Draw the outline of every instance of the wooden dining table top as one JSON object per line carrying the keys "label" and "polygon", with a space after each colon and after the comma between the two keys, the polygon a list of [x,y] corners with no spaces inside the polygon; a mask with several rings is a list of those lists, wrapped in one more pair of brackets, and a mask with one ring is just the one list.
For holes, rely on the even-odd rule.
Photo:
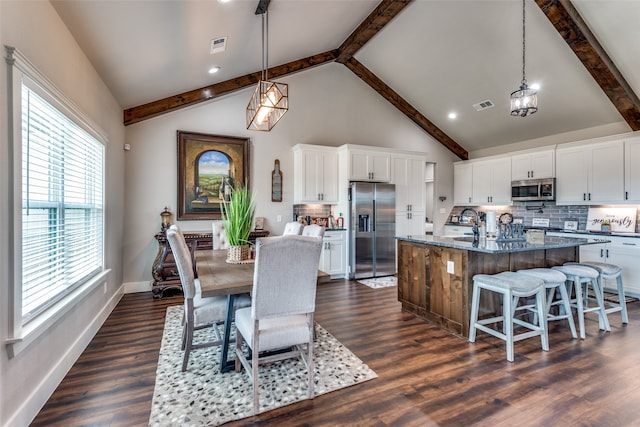
{"label": "wooden dining table top", "polygon": [[[231,294],[250,293],[252,291],[254,275],[254,263],[233,264],[226,262],[227,254],[227,250],[201,250],[195,252],[196,265],[196,269],[200,283],[202,297],[221,296],[225,296]],[[327,273],[318,270],[318,276],[319,282],[330,277]]]}

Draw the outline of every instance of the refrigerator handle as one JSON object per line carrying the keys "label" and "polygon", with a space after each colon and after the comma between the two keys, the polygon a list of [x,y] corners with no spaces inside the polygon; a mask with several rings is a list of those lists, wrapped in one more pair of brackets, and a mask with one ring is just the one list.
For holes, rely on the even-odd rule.
{"label": "refrigerator handle", "polygon": [[373,202],[372,222],[372,231],[376,232],[376,217],[377,213],[376,206],[376,201],[375,199],[371,202]]}

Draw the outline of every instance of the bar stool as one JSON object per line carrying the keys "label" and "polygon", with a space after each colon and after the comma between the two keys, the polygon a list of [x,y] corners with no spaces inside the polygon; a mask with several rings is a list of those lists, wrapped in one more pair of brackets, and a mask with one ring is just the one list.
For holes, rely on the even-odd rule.
{"label": "bar stool", "polygon": [[[571,301],[566,288],[566,276],[560,271],[544,268],[535,268],[531,269],[519,270],[518,273],[532,276],[543,280],[547,290],[546,301],[546,311],[547,321],[553,321],[567,319],[573,338],[577,338],[577,334],[571,308]],[[526,305],[514,308],[516,310],[526,309],[535,312],[532,305]],[[551,306],[557,305],[560,307],[557,315],[551,313]],[[560,290],[560,299],[554,301],[556,290]]]}
{"label": "bar stool", "polygon": [[[540,336],[543,350],[548,352],[549,348],[545,309],[546,308],[544,280],[513,272],[503,272],[492,275],[479,274],[472,277],[474,282],[470,325],[469,342],[475,342],[477,329],[504,340],[506,344],[507,360],[512,363],[514,359],[514,342],[535,336]],[[503,295],[503,315],[494,317],[478,320],[480,294],[482,289]],[[536,295],[536,306],[538,325],[533,324],[513,317],[513,309],[517,304],[519,297],[530,297]],[[514,324],[525,327],[530,330],[514,335]],[[503,332],[493,329],[485,325],[493,324],[503,322]]]}
{"label": "bar stool", "polygon": [[565,265],[569,265],[574,264],[588,266],[598,271],[599,275],[598,279],[600,287],[600,290],[604,292],[604,287],[606,280],[616,280],[616,284],[619,303],[616,303],[604,300],[605,307],[609,307],[604,310],[607,314],[621,311],[622,324],[628,324],[628,318],[626,300],[622,279],[622,268],[614,264],[591,261],[586,262],[571,263],[565,263]]}
{"label": "bar stool", "polygon": [[[567,277],[567,283],[569,283],[568,291],[571,295],[571,285],[575,283],[575,291],[576,297],[574,306],[577,308],[580,333],[580,338],[585,340],[585,335],[584,314],[590,312],[597,312],[599,316],[599,320],[600,328],[610,332],[610,328],[604,305],[602,293],[597,279],[599,275],[598,271],[590,267],[573,264],[566,264],[562,266],[555,266],[551,268],[560,271]],[[593,307],[588,306],[587,302],[588,288],[591,284],[597,302],[597,306]]]}

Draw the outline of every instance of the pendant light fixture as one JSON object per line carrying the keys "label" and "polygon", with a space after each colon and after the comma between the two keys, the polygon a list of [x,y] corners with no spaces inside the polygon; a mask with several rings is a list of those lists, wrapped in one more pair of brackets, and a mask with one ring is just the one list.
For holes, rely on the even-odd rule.
{"label": "pendant light fixture", "polygon": [[260,80],[246,108],[246,122],[248,130],[270,131],[288,110],[288,84],[268,80],[268,2],[261,1],[255,14],[262,14],[262,68]]}
{"label": "pendant light fixture", "polygon": [[519,89],[511,93],[510,97],[511,103],[510,114],[513,116],[525,117],[535,113],[538,109],[537,104],[537,91],[528,87],[526,82],[525,65],[525,55],[526,51],[525,44],[525,0],[523,0],[522,3],[522,81]]}

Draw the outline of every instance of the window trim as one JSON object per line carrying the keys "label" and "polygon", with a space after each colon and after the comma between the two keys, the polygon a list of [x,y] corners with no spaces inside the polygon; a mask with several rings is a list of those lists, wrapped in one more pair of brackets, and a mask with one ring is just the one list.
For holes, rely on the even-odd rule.
{"label": "window trim", "polygon": [[[9,232],[9,247],[14,250],[9,252],[9,300],[8,315],[9,337],[6,342],[9,358],[14,357],[46,331],[68,312],[84,297],[107,279],[110,269],[106,269],[104,259],[106,255],[103,247],[103,269],[85,283],[34,318],[26,325],[22,325],[22,267],[21,263],[22,245],[22,194],[21,155],[22,151],[21,106],[21,93],[23,80],[30,80],[28,86],[36,85],[39,92],[45,93],[48,101],[56,108],[92,136],[105,147],[104,172],[106,178],[106,147],[108,142],[105,132],[90,119],[23,55],[15,47],[5,46],[7,69],[8,134],[9,138],[9,176],[13,179],[9,189],[9,200],[12,204],[8,220],[11,225]],[[106,237],[105,220],[103,216],[103,236]],[[103,193],[106,197],[106,179],[103,184]],[[106,242],[103,238],[103,246]]]}

